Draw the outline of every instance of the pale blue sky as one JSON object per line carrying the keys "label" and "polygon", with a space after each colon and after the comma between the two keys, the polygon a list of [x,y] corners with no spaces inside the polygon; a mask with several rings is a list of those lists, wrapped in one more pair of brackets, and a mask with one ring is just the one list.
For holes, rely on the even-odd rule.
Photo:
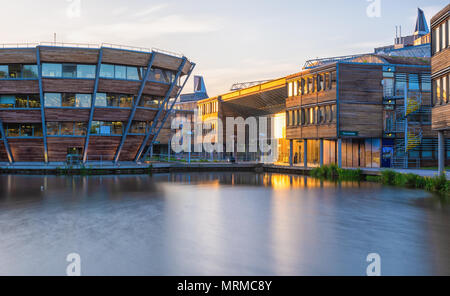
{"label": "pale blue sky", "polygon": [[[371,52],[374,47],[391,44],[395,35],[395,25],[402,25],[403,35],[411,34],[414,28],[417,7],[422,7],[428,19],[447,4],[449,0],[381,0],[381,18],[369,18],[365,10],[370,3],[366,0],[269,0],[230,0],[224,1],[208,0],[167,0],[163,1],[143,0],[81,0],[81,13],[79,17],[66,11],[74,0],[1,0],[0,16],[3,24],[0,30],[3,43],[51,41],[56,31],[58,41],[66,42],[113,43],[146,47],[155,47],[182,53],[198,64],[194,74],[204,75],[210,97],[229,91],[231,83],[238,82],[275,78],[299,71],[305,60],[312,58]],[[192,90],[191,82],[186,90]]]}

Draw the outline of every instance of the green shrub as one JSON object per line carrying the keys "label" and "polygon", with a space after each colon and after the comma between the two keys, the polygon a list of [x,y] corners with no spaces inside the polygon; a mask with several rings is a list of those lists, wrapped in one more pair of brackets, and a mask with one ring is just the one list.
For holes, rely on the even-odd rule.
{"label": "green shrub", "polygon": [[395,171],[391,170],[383,170],[381,174],[381,182],[386,185],[395,185],[395,177],[397,173]]}
{"label": "green shrub", "polygon": [[366,181],[370,182],[374,182],[381,183],[381,176],[373,176],[370,175],[366,176]]}

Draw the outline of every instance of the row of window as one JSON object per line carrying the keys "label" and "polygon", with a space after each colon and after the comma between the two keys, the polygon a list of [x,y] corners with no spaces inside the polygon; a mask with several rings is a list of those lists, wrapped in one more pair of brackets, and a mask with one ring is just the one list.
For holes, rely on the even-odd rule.
{"label": "row of window", "polygon": [[11,64],[7,65],[0,65],[0,79],[10,79],[31,78],[38,78],[38,70],[37,65],[32,65],[14,64]]}
{"label": "row of window", "polygon": [[91,108],[92,94],[85,94],[63,93],[44,93],[44,107],[68,107],[87,108]]}
{"label": "row of window", "polygon": [[[42,63],[42,73],[43,77],[70,78],[81,78],[94,79],[96,75],[96,65],[73,64]],[[146,67],[127,66],[123,65],[105,64],[101,64],[100,73],[100,78],[106,78],[126,80],[132,80],[139,81],[143,79],[147,69]],[[175,78],[173,71],[154,68],[151,68],[148,80],[153,81],[161,82],[169,84],[173,82]]]}
{"label": "row of window", "polygon": [[431,92],[431,74],[415,74],[411,73],[409,74],[403,73],[383,72],[383,92],[385,97],[394,96],[404,96],[405,88],[410,91],[414,91]]}
{"label": "row of window", "polygon": [[304,108],[295,110],[290,110],[286,112],[286,122],[287,126],[299,126],[310,125],[327,124],[336,122],[337,115],[336,110],[336,105],[328,105],[324,106],[320,106],[308,108]]}
{"label": "row of window", "polygon": [[0,95],[0,108],[39,108],[41,107],[39,95]]}
{"label": "row of window", "polygon": [[443,22],[432,30],[432,51],[433,55],[441,51],[450,46],[450,19],[447,19],[449,20]]}
{"label": "row of window", "polygon": [[[48,136],[86,136],[88,123],[86,122],[47,122],[46,124]],[[41,123],[5,123],[4,127],[7,137],[42,137],[43,135]],[[123,122],[92,121],[91,134],[96,135],[123,135],[125,123]],[[145,134],[150,130],[152,123],[151,121],[133,121],[129,131],[130,134]]]}
{"label": "row of window", "polygon": [[450,74],[448,74],[435,79],[433,79],[434,88],[433,99],[433,106],[437,105],[441,105],[448,104],[450,100],[449,96],[450,86]]}
{"label": "row of window", "polygon": [[332,89],[336,82],[336,72],[331,72],[329,73],[318,74],[313,76],[301,78],[300,80],[288,83],[288,95],[289,97],[302,95],[309,94],[326,90]]}
{"label": "row of window", "polygon": [[47,135],[52,136],[85,136],[87,132],[87,123],[85,122],[47,122]]}
{"label": "row of window", "polygon": [[[87,108],[91,108],[92,94],[61,93],[44,93],[44,107],[66,107]],[[0,95],[0,108],[41,108],[39,95]],[[132,108],[135,97],[134,95],[107,93],[97,93],[95,106],[100,107],[111,107]],[[158,108],[161,103],[161,99],[157,97],[143,96],[139,105],[145,107]]]}
{"label": "row of window", "polygon": [[216,101],[214,102],[210,102],[202,104],[198,106],[200,116],[201,115],[205,115],[218,112],[218,102]]}
{"label": "row of window", "polygon": [[42,137],[43,135],[42,128],[42,124],[40,123],[6,123],[4,124],[4,128],[7,137]]}

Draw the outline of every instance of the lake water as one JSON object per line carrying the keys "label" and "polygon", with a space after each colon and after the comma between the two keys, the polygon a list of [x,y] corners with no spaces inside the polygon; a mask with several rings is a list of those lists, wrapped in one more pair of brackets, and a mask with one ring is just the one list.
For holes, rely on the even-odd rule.
{"label": "lake water", "polygon": [[381,270],[383,275],[450,275],[450,207],[425,191],[380,186],[374,183],[341,183],[325,182],[300,176],[246,173],[177,173],[167,174],[128,176],[0,176],[0,275],[66,275],[66,255],[77,252],[81,257],[82,275],[365,275],[368,264],[365,259],[369,253],[378,253],[381,257]]}

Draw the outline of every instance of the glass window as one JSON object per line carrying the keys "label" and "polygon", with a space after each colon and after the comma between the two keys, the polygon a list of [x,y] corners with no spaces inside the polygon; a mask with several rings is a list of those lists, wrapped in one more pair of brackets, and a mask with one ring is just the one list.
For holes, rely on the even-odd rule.
{"label": "glass window", "polygon": [[431,75],[429,74],[422,74],[421,77],[422,91],[431,91]]}
{"label": "glass window", "polygon": [[77,76],[77,65],[75,64],[63,64],[62,67],[62,77],[67,78],[76,78]]}
{"label": "glass window", "polygon": [[147,129],[147,122],[141,121],[133,121],[131,127],[130,133],[135,134],[145,134]]}
{"label": "glass window", "polygon": [[115,94],[110,94],[108,93],[106,97],[107,106],[110,107],[119,107],[119,96]]}
{"label": "glass window", "polygon": [[332,105],[331,108],[331,115],[332,119],[331,122],[336,122],[337,116],[337,114],[336,105]]}
{"label": "glass window", "polygon": [[294,81],[296,82],[293,82],[294,89],[293,90],[293,95],[296,96],[298,95],[298,81]]}
{"label": "glass window", "polygon": [[107,78],[114,78],[114,65],[106,64],[101,64],[100,73],[100,77]]}
{"label": "glass window", "polygon": [[22,74],[22,78],[38,78],[38,70],[37,65],[24,65],[23,67]]}
{"label": "glass window", "polygon": [[440,104],[442,103],[441,90],[441,79],[439,78],[435,80],[435,100],[436,104]]}
{"label": "glass window", "polygon": [[290,82],[288,84],[288,97],[292,97],[293,95],[292,88],[292,84],[294,83]]}
{"label": "glass window", "polygon": [[300,84],[301,82],[301,94],[304,95],[305,93],[305,84],[306,86],[305,80],[306,79],[302,78]]}
{"label": "glass window", "polygon": [[442,98],[443,103],[447,104],[448,102],[448,77],[446,76],[444,76],[442,80]]}
{"label": "glass window", "polygon": [[9,70],[8,65],[0,65],[0,79],[3,79],[8,78],[9,72]]}
{"label": "glass window", "polygon": [[96,72],[96,66],[94,65],[77,65],[77,77],[80,78],[95,78]]}
{"label": "glass window", "polygon": [[75,107],[87,108],[91,107],[91,98],[92,98],[90,94],[76,94],[76,100]]}
{"label": "glass window", "polygon": [[132,67],[128,66],[127,69],[127,79],[130,80],[139,80],[138,68],[136,67]]}
{"label": "glass window", "polygon": [[74,131],[74,123],[72,122],[63,122],[59,125],[61,125],[61,135],[73,135]]}
{"label": "glass window", "polygon": [[16,101],[16,97],[12,95],[1,95],[0,98],[0,108],[14,108]]}
{"label": "glass window", "polygon": [[412,90],[418,91],[420,89],[419,84],[419,75],[417,74],[409,74],[409,89]]}
{"label": "glass window", "polygon": [[13,65],[9,65],[9,77],[12,78],[21,78],[21,65],[19,64],[11,64]]}
{"label": "glass window", "polygon": [[438,27],[440,26],[436,27],[435,31],[435,35],[436,45],[435,43],[436,48],[436,52],[439,52],[441,50],[440,33],[440,27]]}
{"label": "glass window", "polygon": [[133,96],[127,95],[120,95],[119,98],[120,101],[119,104],[120,107],[129,108],[131,108],[133,104]]}
{"label": "glass window", "polygon": [[87,133],[87,123],[81,122],[76,122],[74,125],[74,135],[81,136],[85,136]]}
{"label": "glass window", "polygon": [[33,135],[33,125],[31,124],[27,124],[25,123],[20,125],[20,133],[22,137],[32,137]]}
{"label": "glass window", "polygon": [[107,106],[106,93],[97,93],[96,95],[95,102],[95,106],[104,107],[106,107]]}
{"label": "glass window", "polygon": [[61,107],[61,93],[45,93],[44,96],[45,107]]}
{"label": "glass window", "polygon": [[56,122],[47,122],[47,135],[54,136],[59,135],[59,124]]}
{"label": "glass window", "polygon": [[76,95],[72,93],[66,93],[62,94],[62,107],[75,107]]}
{"label": "glass window", "polygon": [[[143,97],[142,97],[139,103],[139,105],[143,107],[154,108],[158,108],[159,106],[160,100],[157,99],[157,98],[145,96]],[[202,112],[204,112],[204,109],[202,109]],[[200,113],[203,114],[204,116],[204,113]]]}
{"label": "glass window", "polygon": [[53,64],[46,63],[42,64],[42,75],[45,77],[61,77],[62,75],[62,64]]}
{"label": "glass window", "polygon": [[28,107],[31,108],[40,108],[41,106],[40,100],[40,96],[38,95],[29,95],[28,98]]}
{"label": "glass window", "polygon": [[115,78],[118,79],[125,79],[127,78],[126,73],[126,66],[115,65]]}
{"label": "glass window", "polygon": [[402,73],[398,73],[396,74],[395,89],[395,95],[398,96],[403,96],[405,91],[406,83],[406,74]]}

